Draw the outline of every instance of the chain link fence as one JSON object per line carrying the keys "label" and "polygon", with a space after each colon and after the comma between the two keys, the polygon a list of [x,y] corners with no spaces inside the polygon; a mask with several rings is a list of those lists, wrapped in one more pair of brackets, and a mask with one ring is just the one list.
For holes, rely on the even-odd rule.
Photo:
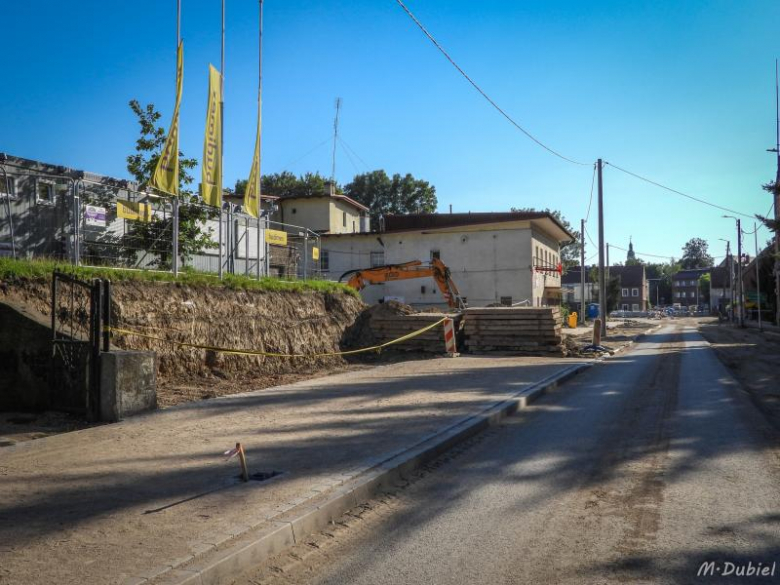
{"label": "chain link fence", "polygon": [[198,197],[169,198],[139,191],[134,183],[83,173],[78,178],[47,173],[38,168],[12,168],[13,183],[2,190],[6,210],[0,230],[3,242],[8,241],[9,255],[27,258],[52,258],[69,261],[75,265],[174,272],[189,270],[217,275],[238,274],[254,278],[271,277],[290,279],[321,278],[319,255],[320,243],[319,234],[304,227],[270,221],[264,212],[260,218],[254,218],[242,212],[241,206],[227,201],[220,210],[203,204]]}

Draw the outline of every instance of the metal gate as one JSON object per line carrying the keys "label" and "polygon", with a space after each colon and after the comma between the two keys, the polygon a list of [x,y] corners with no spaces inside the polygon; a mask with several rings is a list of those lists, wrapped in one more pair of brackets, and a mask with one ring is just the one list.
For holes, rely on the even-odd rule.
{"label": "metal gate", "polygon": [[50,385],[52,408],[86,415],[91,420],[100,420],[100,351],[109,351],[110,303],[110,281],[98,279],[85,281],[55,270],[53,274],[51,299],[52,339],[52,363]]}

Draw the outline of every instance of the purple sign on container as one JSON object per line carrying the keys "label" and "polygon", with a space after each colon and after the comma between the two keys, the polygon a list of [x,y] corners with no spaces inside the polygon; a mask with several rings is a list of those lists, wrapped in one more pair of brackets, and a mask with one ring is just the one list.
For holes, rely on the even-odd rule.
{"label": "purple sign on container", "polygon": [[87,204],[85,214],[85,222],[87,226],[106,227],[106,208],[88,205]]}

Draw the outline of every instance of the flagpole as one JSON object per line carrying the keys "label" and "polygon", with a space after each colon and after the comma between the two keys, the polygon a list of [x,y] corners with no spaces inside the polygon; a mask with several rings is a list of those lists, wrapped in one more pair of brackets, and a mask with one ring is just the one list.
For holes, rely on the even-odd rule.
{"label": "flagpole", "polygon": [[[261,143],[262,125],[262,43],[263,17],[263,0],[259,0],[259,40],[258,47],[259,51],[258,80],[258,134],[257,138],[258,144],[258,183],[260,187],[257,194],[257,241],[258,239],[257,275],[259,281],[260,275],[260,257],[259,253],[260,245],[261,198],[262,189],[261,184],[262,174],[261,176],[262,147]],[[264,262],[268,263],[268,258],[266,257]]]}
{"label": "flagpole", "polygon": [[[173,217],[172,234],[172,269],[174,276],[178,276],[179,268],[179,215],[180,211],[179,206],[180,202],[178,196],[179,192],[178,183],[175,187],[175,192],[177,196],[172,199],[172,213]],[[178,80],[179,70],[179,49],[181,45],[181,0],[177,0],[176,50],[177,51],[176,68],[176,75]],[[178,125],[178,120],[174,120],[174,124]],[[174,154],[178,158],[178,151]]]}
{"label": "flagpole", "polygon": [[[220,87],[220,174],[222,173],[224,141],[224,64],[225,42],[225,0],[222,0],[221,43]],[[219,211],[220,215],[219,228],[219,279],[223,277],[223,218],[222,195],[220,191],[219,195],[220,205]],[[219,188],[222,188],[220,184]]]}

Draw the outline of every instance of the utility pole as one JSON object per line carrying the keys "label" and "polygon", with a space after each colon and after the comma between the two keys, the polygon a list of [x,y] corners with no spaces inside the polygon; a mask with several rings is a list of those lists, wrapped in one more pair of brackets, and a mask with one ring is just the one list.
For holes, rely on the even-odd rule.
{"label": "utility pole", "polygon": [[741,221],[738,217],[736,220],[737,224],[738,248],[738,297],[739,311],[738,322],[740,327],[744,327],[744,317],[743,310],[744,306],[743,291],[742,253],[742,240]]}
{"label": "utility pole", "polygon": [[[775,149],[777,160],[777,168],[774,195],[774,215],[775,221],[780,221],[780,117],[780,91],[778,88],[778,62],[776,58],[776,145]],[[775,278],[776,306],[775,324],[780,327],[780,232],[775,232],[775,260],[774,264]]]}
{"label": "utility pole", "polygon": [[331,182],[334,187],[335,185],[336,159],[336,152],[338,137],[338,133],[339,117],[342,101],[340,97],[337,97],[335,104],[336,111],[335,115],[334,124],[334,133],[332,155],[332,165]]}
{"label": "utility pole", "polygon": [[727,241],[727,261],[728,271],[729,293],[730,298],[729,301],[731,307],[730,322],[731,320],[733,323],[734,307],[733,276],[733,260],[731,255],[730,246],[730,242]]}
{"label": "utility pole", "polygon": [[757,234],[757,226],[754,222],[754,238],[755,252],[756,280],[756,286],[758,321],[758,327],[761,332],[762,329],[761,300],[760,283],[759,260],[759,252]]}
{"label": "utility pole", "polygon": [[602,174],[603,168],[603,164],[602,159],[598,159],[597,163],[598,179],[598,226],[599,264],[599,297],[601,324],[601,337],[606,339],[607,331],[606,323],[607,315],[607,298],[605,266],[604,249],[604,228],[603,205],[603,178]]}
{"label": "utility pole", "polygon": [[581,234],[580,238],[581,250],[580,258],[581,260],[580,267],[581,277],[580,281],[581,291],[580,316],[580,323],[585,324],[585,308],[586,304],[585,297],[585,220],[581,218]]}

